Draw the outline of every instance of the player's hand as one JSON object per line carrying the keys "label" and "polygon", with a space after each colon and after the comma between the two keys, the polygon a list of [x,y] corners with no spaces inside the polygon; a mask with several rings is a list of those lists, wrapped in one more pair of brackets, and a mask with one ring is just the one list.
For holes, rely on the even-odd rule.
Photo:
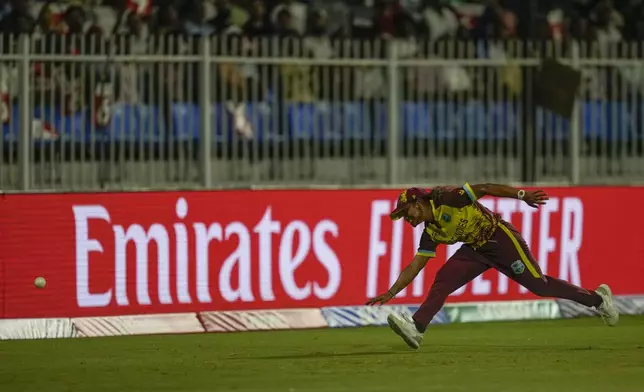
{"label": "player's hand", "polygon": [[540,190],[526,192],[526,193],[523,199],[530,207],[537,208],[541,205],[545,205],[548,199],[549,201],[549,196],[543,190],[539,189]]}
{"label": "player's hand", "polygon": [[392,299],[394,297],[393,296],[389,291],[385,293],[373,298],[369,299],[366,303],[366,305],[372,306],[377,304],[382,305],[386,303]]}

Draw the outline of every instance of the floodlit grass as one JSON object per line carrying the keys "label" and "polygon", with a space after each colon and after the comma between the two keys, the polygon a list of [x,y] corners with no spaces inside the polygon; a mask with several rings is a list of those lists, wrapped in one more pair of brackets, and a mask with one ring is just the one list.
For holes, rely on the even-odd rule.
{"label": "floodlit grass", "polygon": [[61,391],[171,391],[175,392],[222,391],[447,391],[505,392],[644,391],[644,317],[623,317],[618,327],[605,327],[599,318],[536,322],[456,324],[430,327],[420,351],[413,352],[387,328],[377,328],[159,336],[0,342],[0,391],[22,391],[54,392]]}

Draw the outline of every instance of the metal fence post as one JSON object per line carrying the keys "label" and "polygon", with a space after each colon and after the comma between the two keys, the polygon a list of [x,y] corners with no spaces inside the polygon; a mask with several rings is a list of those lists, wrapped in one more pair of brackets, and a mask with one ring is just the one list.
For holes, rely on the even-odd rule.
{"label": "metal fence post", "polygon": [[400,106],[399,89],[400,83],[399,78],[398,45],[398,41],[390,41],[388,48],[388,98],[388,111],[389,115],[388,130],[388,134],[386,143],[387,161],[387,184],[394,185],[398,183],[398,146],[399,130],[400,126],[399,121],[399,114]]}
{"label": "metal fence post", "polygon": [[30,111],[31,105],[31,100],[29,87],[30,83],[30,36],[26,34],[20,34],[18,43],[20,58],[18,65],[18,75],[19,83],[18,94],[19,116],[19,138],[18,157],[20,181],[19,183],[20,189],[25,191],[31,189],[31,153],[32,149],[31,134],[31,115]]}
{"label": "metal fence post", "polygon": [[206,36],[201,36],[201,53],[199,109],[200,121],[199,155],[200,183],[204,188],[210,188],[212,179],[211,172],[211,138],[212,134],[211,117],[211,57],[211,39]]}
{"label": "metal fence post", "polygon": [[[580,168],[581,140],[579,114],[579,96],[577,95],[575,99],[572,114],[570,125],[571,134],[570,136],[569,153],[571,161],[570,170],[570,179],[571,185],[578,185],[580,182]],[[572,58],[572,67],[576,70],[580,70],[580,51],[578,42],[573,42],[571,54]]]}

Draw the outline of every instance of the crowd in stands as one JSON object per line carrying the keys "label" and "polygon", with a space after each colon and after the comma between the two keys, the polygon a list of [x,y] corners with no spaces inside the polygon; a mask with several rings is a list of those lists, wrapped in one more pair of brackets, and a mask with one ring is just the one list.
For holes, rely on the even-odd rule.
{"label": "crowd in stands", "polygon": [[[442,39],[485,39],[489,38],[556,39],[569,35],[579,39],[596,40],[641,40],[644,36],[644,2],[640,0],[411,0],[60,0],[56,1],[34,0],[0,0],[0,32],[5,33],[91,33],[109,35],[118,21],[117,33],[139,37],[163,34],[208,35],[240,34],[246,37],[280,36],[285,37],[318,37],[368,39],[413,37],[430,41]],[[119,21],[125,9],[133,10]]]}
{"label": "crowd in stands", "polygon": [[[518,40],[565,42],[571,39],[607,45],[615,42],[644,40],[644,0],[332,0],[112,0],[60,1],[0,0],[0,32],[3,36],[2,51],[17,50],[11,35],[27,33],[39,38],[32,49],[39,53],[105,53],[114,47],[121,53],[179,55],[199,52],[198,37],[211,36],[217,38],[212,53],[236,56],[305,56],[311,58],[351,57],[356,58],[384,58],[386,40],[395,39],[411,42],[401,55],[421,58],[459,56],[484,57],[519,57],[527,53],[514,52],[503,44],[496,47],[475,44],[495,40],[510,42]],[[48,81],[33,84],[42,88],[33,95],[51,105],[61,106],[65,112],[75,111],[92,100],[97,85],[109,84],[115,99],[122,102],[144,102],[167,108],[174,102],[198,102],[201,87],[198,64],[116,64],[111,72],[104,72],[104,64],[77,65],[62,64],[35,64],[35,77]],[[310,102],[328,100],[384,100],[387,95],[386,72],[380,67],[353,69],[326,66],[217,64],[213,79],[213,101],[238,103],[267,100],[269,94],[277,101]],[[460,67],[407,69],[404,78],[404,95],[416,99],[428,99],[438,92],[458,93],[467,90],[469,98],[479,93],[489,95],[490,83],[500,83],[503,96],[520,95],[523,81],[519,68],[508,66],[494,74]],[[451,42],[460,42],[464,50],[448,50]],[[3,72],[4,79],[11,79],[11,72]],[[281,44],[265,43],[277,39]],[[353,42],[347,50],[347,39]]]}

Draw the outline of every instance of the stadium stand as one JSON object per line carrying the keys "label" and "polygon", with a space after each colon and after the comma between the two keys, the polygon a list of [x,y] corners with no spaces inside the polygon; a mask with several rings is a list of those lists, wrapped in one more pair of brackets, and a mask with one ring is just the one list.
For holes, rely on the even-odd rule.
{"label": "stadium stand", "polygon": [[[109,156],[169,156],[184,150],[196,160],[206,112],[215,153],[229,158],[249,153],[260,160],[265,155],[385,155],[393,116],[401,136],[402,154],[480,154],[501,149],[517,155],[527,128],[532,128],[544,152],[551,143],[567,152],[572,122],[533,106],[531,92],[538,57],[570,58],[575,46],[589,63],[584,70],[577,119],[586,148],[603,154],[623,147],[642,155],[641,74],[639,66],[615,66],[595,59],[633,59],[641,52],[640,44],[643,8],[641,2],[579,1],[363,1],[268,1],[198,0],[44,1],[3,0],[0,17],[1,51],[12,59],[2,62],[0,90],[3,98],[3,162],[15,162],[22,127],[20,83],[28,83],[33,115],[32,133],[36,158],[51,153],[67,159],[81,154],[95,160],[98,149]],[[202,63],[205,40],[213,60],[209,68],[209,86],[204,86]],[[19,59],[31,57],[29,82],[20,82]],[[396,102],[391,103],[392,72],[396,73]],[[23,34],[30,36],[28,54],[20,44]],[[417,62],[435,60],[440,65],[428,67]],[[392,70],[392,55],[400,65]],[[165,61],[155,61],[155,56],[165,56]],[[209,111],[201,108],[208,101]]]}

